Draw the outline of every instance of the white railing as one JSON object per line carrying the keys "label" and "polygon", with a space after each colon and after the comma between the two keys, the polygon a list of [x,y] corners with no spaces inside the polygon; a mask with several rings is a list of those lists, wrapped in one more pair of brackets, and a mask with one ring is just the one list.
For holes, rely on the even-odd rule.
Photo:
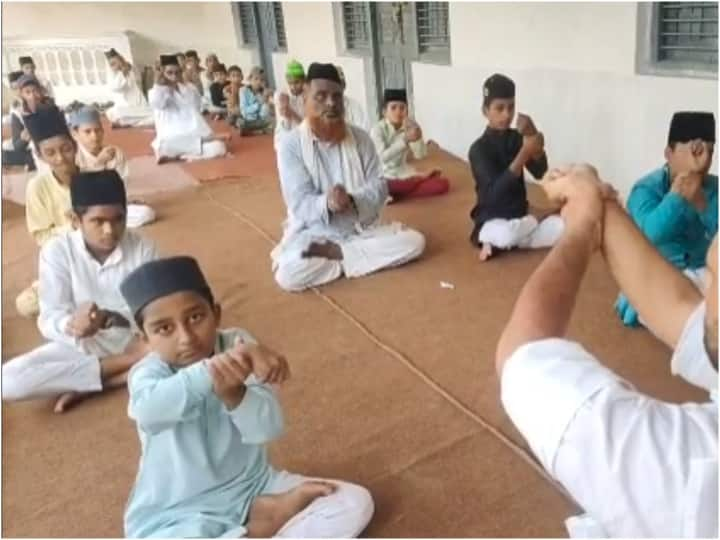
{"label": "white railing", "polygon": [[19,69],[18,60],[19,56],[33,56],[38,75],[46,78],[51,82],[55,99],[59,106],[64,106],[75,100],[88,103],[93,102],[103,103],[111,100],[111,95],[107,86],[109,67],[104,52],[113,47],[129,62],[133,64],[132,44],[133,32],[126,32],[87,38],[60,38],[28,39],[11,37],[2,39],[2,73],[3,85],[7,85],[7,73]]}

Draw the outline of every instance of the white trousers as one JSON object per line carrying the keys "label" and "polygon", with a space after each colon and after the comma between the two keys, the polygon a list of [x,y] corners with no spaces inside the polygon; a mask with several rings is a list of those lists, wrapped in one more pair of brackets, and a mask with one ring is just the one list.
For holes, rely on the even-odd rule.
{"label": "white trousers", "polygon": [[533,215],[528,215],[521,218],[511,219],[493,219],[486,222],[479,232],[478,239],[480,243],[488,243],[497,248],[506,250],[516,247],[528,249],[539,249],[553,246],[563,233],[564,223],[561,217],[557,215],[548,216],[539,223]]}
{"label": "white trousers", "polygon": [[423,253],[425,246],[425,238],[421,233],[404,227],[398,223],[382,226],[367,230],[339,243],[344,258],[340,261],[317,257],[303,258],[298,250],[288,250],[279,256],[274,266],[275,278],[281,288],[288,291],[299,291],[336,280],[344,274],[348,278],[360,277],[387,268],[402,265],[417,258]]}
{"label": "white trousers", "polygon": [[158,159],[162,157],[173,158],[180,157],[187,160],[209,159],[224,156],[227,152],[226,146],[224,142],[219,140],[203,141],[201,137],[196,135],[181,135],[160,140],[155,139],[152,144],[153,148]]}
{"label": "white trousers", "polygon": [[[366,527],[374,513],[374,503],[368,490],[361,486],[343,481],[311,478],[282,471],[275,474],[263,494],[279,494],[290,490],[307,481],[318,480],[330,482],[337,485],[337,490],[331,495],[315,499],[312,503],[282,526],[275,536],[279,538],[356,538]],[[247,530],[241,526],[225,533],[222,537],[233,538],[246,536]]]}
{"label": "white trousers", "polygon": [[102,391],[100,362],[97,356],[85,354],[70,346],[54,342],[50,342],[8,361],[2,365],[2,398],[6,401],[20,401],[51,397],[72,391],[80,393]]}
{"label": "white trousers", "polygon": [[116,105],[105,111],[105,115],[111,123],[129,127],[154,127],[154,119],[152,110],[148,107],[118,106]]}
{"label": "white trousers", "polygon": [[137,228],[149,223],[155,222],[156,216],[155,211],[150,206],[142,204],[127,204],[127,228]]}

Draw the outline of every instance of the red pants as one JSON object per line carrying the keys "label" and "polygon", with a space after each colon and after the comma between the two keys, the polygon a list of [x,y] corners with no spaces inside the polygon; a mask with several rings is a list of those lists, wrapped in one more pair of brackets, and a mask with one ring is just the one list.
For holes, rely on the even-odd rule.
{"label": "red pants", "polygon": [[390,195],[396,200],[415,197],[427,197],[441,195],[449,191],[449,180],[440,176],[427,177],[415,176],[405,179],[393,179],[387,180]]}

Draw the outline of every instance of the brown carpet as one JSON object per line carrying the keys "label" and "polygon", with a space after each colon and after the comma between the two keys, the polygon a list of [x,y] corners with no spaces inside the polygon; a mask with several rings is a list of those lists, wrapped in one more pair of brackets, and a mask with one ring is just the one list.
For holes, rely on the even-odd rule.
{"label": "brown carpet", "polygon": [[[452,190],[447,196],[392,205],[385,214],[421,230],[427,237],[427,252],[419,262],[357,280],[345,280],[302,294],[282,293],[274,283],[268,256],[284,215],[269,136],[235,141],[232,159],[182,165],[198,180],[226,179],[179,192],[149,197],[161,219],[146,229],[165,254],[192,253],[200,260],[223,307],[225,326],[241,325],[289,357],[294,377],[281,393],[288,423],[286,435],[271,447],[275,465],[302,473],[348,479],[370,487],[378,508],[366,535],[388,537],[548,537],[565,535],[562,520],[574,511],[573,505],[522,454],[526,446],[501,410],[493,364],[494,346],[519,290],[544,253],[512,253],[482,265],[468,242],[469,210],[475,197],[467,165],[437,150],[429,158],[452,178]],[[136,471],[139,447],[133,425],[126,416],[127,394],[125,390],[87,400],[64,416],[53,415],[50,401],[3,406],[3,535],[25,537],[101,537],[122,535],[123,508]],[[600,259],[594,261],[582,289],[570,333],[640,389],[669,400],[701,399],[701,394],[668,373],[669,353],[645,331],[623,329],[611,310],[616,290]],[[42,342],[32,321],[21,320],[14,311],[14,296],[35,276],[36,252],[25,230],[21,207],[3,202],[3,360]],[[132,143],[131,130],[117,130]],[[452,283],[455,289],[441,288],[440,281]]]}

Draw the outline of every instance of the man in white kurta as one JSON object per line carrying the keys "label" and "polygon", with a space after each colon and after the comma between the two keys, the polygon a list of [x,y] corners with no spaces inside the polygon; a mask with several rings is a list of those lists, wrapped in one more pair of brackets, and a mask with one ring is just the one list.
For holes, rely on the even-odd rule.
{"label": "man in white kurta", "polygon": [[346,126],[343,119],[342,90],[336,68],[330,64],[311,64],[306,89],[306,118],[300,126],[282,138],[278,152],[278,164],[282,190],[288,213],[282,240],[271,254],[276,282],[285,290],[298,291],[335,280],[342,276],[358,277],[386,268],[401,265],[419,257],[424,250],[425,241],[423,235],[398,223],[380,225],[379,217],[387,196],[387,186],[381,175],[381,166],[373,144],[368,134],[356,126]]}
{"label": "man in white kurta", "polygon": [[113,48],[105,53],[111,71],[108,82],[108,86],[113,96],[113,106],[104,112],[114,127],[150,127],[154,125],[153,113],[138,83],[137,76],[132,66]]}
{"label": "man in white kurta", "polygon": [[149,91],[148,98],[154,114],[156,135],[152,145],[159,162],[169,159],[184,159],[189,160],[221,157],[226,154],[226,147],[221,137],[215,135],[201,113],[201,97],[194,85],[185,83],[181,79],[180,69],[175,55],[162,55],[161,64],[156,73],[156,83]]}
{"label": "man in white kurta", "polygon": [[[2,365],[2,398],[7,401],[27,400],[76,393],[101,392],[107,380],[100,365],[113,356],[113,371],[120,365],[126,373],[128,364],[141,359],[142,353],[134,358],[128,348],[134,339],[130,324],[132,317],[119,290],[119,284],[130,272],[144,263],[158,258],[154,243],[122,228],[121,238],[102,261],[86,237],[88,227],[96,227],[87,217],[77,229],[57,235],[42,247],[39,258],[39,310],[38,327],[47,343]],[[113,171],[76,175],[71,186],[73,206],[91,212],[92,206],[105,205],[125,207],[123,181]],[[105,324],[90,335],[79,336],[73,329],[77,320],[88,317],[103,320]],[[110,222],[101,226],[103,237],[119,233],[118,228],[109,233]],[[105,189],[108,183],[113,183],[111,190]]]}
{"label": "man in white kurta", "polygon": [[[631,221],[590,167],[576,167],[559,172],[545,187],[550,199],[565,204],[561,213],[567,229],[525,285],[498,346],[496,363],[501,380],[501,395],[504,408],[545,469],[565,488],[586,514],[565,521],[572,537],[718,537],[718,508],[717,303],[717,239],[713,244],[707,262],[713,280],[705,300],[688,279],[663,259]],[[565,337],[576,296],[594,250],[600,249],[621,290],[626,292],[647,323],[648,327],[674,351],[670,364],[671,372],[710,392],[711,399],[701,403],[668,403],[644,394],[604,366],[587,349]]]}

